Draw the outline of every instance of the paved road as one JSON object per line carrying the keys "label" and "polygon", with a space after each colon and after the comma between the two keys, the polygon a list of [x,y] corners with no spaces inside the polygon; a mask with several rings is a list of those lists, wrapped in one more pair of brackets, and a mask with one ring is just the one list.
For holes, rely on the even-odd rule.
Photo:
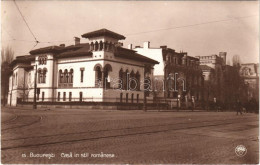
{"label": "paved road", "polygon": [[[258,163],[258,157],[259,151],[258,144],[258,115],[254,114],[245,114],[241,116],[237,116],[234,112],[167,112],[119,111],[110,111],[58,110],[43,111],[43,110],[2,109],[2,163],[26,163],[41,164],[60,163],[64,164],[83,163],[151,163],[155,164],[166,163],[181,163],[190,164],[188,163],[233,164],[254,164]],[[246,155],[242,157],[236,156],[235,149],[239,145],[244,145],[247,149]]]}

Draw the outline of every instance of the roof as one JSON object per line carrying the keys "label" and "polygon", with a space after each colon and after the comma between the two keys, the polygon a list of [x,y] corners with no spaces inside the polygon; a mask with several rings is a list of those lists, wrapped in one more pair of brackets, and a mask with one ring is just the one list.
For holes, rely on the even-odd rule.
{"label": "roof", "polygon": [[29,63],[35,59],[35,57],[34,56],[28,55],[25,55],[21,56],[17,56],[10,64],[10,66],[13,66],[18,63],[31,64]]}
{"label": "roof", "polygon": [[199,68],[202,70],[209,70],[214,69],[206,65],[199,65]]}
{"label": "roof", "polygon": [[52,52],[55,53],[61,50],[62,48],[63,50],[63,47],[57,46],[47,46],[49,47],[45,47],[37,49],[31,50],[29,53],[33,55],[36,54],[44,53],[48,53]]}
{"label": "roof", "polygon": [[[76,46],[72,45],[64,48],[63,50],[67,50],[60,53],[55,56],[57,58],[73,57],[72,56],[74,57],[83,56],[91,56],[93,55],[91,51],[90,52],[90,47],[88,43],[87,44],[83,44],[75,45]],[[71,49],[68,49],[69,48]]]}
{"label": "roof", "polygon": [[125,39],[125,36],[119,34],[106,29],[101,29],[99,30],[83,34],[82,37],[86,38],[90,38],[102,36],[108,36],[116,39],[121,40]]}
{"label": "roof", "polygon": [[117,49],[115,53],[116,58],[117,57],[129,59],[135,60],[143,62],[146,62],[154,64],[159,64],[159,62],[152,59],[144,56],[137,53],[136,52],[136,51],[129,49],[127,49],[122,47],[118,47],[115,49]]}

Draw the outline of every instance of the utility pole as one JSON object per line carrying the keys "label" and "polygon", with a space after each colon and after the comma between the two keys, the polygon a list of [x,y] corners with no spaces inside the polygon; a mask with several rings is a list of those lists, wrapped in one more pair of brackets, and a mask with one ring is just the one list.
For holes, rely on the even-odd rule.
{"label": "utility pole", "polygon": [[37,66],[35,63],[35,71],[34,84],[34,98],[33,109],[37,109],[36,100],[37,84]]}
{"label": "utility pole", "polygon": [[146,103],[147,102],[146,97],[146,92],[147,94],[145,87],[145,81],[146,83],[145,78],[147,76],[145,76],[148,69],[148,66],[146,65],[144,65],[144,93],[143,106],[143,111],[146,111],[147,110]]}

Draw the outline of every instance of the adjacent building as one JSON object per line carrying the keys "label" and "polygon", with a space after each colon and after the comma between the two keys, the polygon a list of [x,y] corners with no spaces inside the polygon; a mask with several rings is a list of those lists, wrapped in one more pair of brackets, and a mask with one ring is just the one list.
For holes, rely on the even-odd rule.
{"label": "adjacent building", "polygon": [[203,73],[204,79],[205,80],[204,87],[204,98],[205,102],[209,105],[210,102],[224,102],[225,97],[224,86],[224,68],[226,65],[226,52],[220,52],[219,55],[213,54],[214,55],[202,56],[196,56],[199,60],[200,66],[199,66]]}
{"label": "adjacent building", "polygon": [[133,50],[121,47],[119,41],[126,39],[123,35],[104,29],[91,32],[82,35],[83,38],[89,39],[89,43],[80,43],[80,38],[75,37],[75,45],[66,46],[62,44],[59,46],[53,46],[41,48],[30,51],[30,55],[19,56],[10,64],[13,69],[10,78],[9,84],[8,104],[15,105],[20,101],[27,102],[32,102],[36,92],[37,102],[108,102],[113,103],[117,102],[126,103],[141,103],[143,99],[145,86],[143,83],[145,78],[149,79],[153,79],[153,68],[157,61],[137,53]]}
{"label": "adjacent building", "polygon": [[258,102],[259,102],[259,64],[250,63],[240,64],[240,72],[239,72],[241,77],[243,78],[244,82],[248,87],[247,94],[247,101],[251,101],[249,100],[253,99]]}
{"label": "adjacent building", "polygon": [[[199,59],[191,56],[188,56],[187,52],[177,52],[173,49],[169,48],[166,46],[161,46],[160,48],[156,48],[150,47],[150,42],[144,42],[143,47],[137,46],[133,49],[138,53],[143,55],[154,60],[159,61],[159,65],[155,65],[154,70],[154,77],[155,77],[154,81],[153,92],[155,99],[162,100],[167,100],[175,102],[173,106],[191,106],[186,104],[196,101],[197,106],[203,102],[203,89],[204,81],[201,70],[199,67]],[[132,47],[132,45],[129,45],[130,50]]]}

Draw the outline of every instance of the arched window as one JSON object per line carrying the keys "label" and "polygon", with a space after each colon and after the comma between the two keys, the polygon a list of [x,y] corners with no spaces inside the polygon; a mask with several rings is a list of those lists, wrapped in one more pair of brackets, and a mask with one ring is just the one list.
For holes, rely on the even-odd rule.
{"label": "arched window", "polygon": [[106,64],[104,68],[104,80],[103,81],[106,88],[110,88],[110,80],[111,82],[110,78],[111,80],[109,73],[110,72],[112,71],[112,66],[110,64]]}
{"label": "arched window", "polygon": [[108,45],[108,51],[111,51],[112,47],[112,43],[110,42]]}
{"label": "arched window", "polygon": [[104,43],[104,48],[103,46],[104,51],[107,51],[108,43],[106,40]]}
{"label": "arched window", "polygon": [[98,49],[98,45],[99,45],[97,41],[95,43],[94,50],[97,51]]}
{"label": "arched window", "polygon": [[127,83],[128,71],[129,73],[128,69],[124,72],[123,77],[123,89],[126,90],[127,90],[127,89],[128,81]]}
{"label": "arched window", "polygon": [[99,50],[103,50],[103,43],[104,42],[100,41],[99,46]]}
{"label": "arched window", "polygon": [[95,43],[91,42],[90,47],[90,51],[93,51],[94,49],[94,44]]}
{"label": "arched window", "polygon": [[43,73],[42,79],[42,83],[46,83],[46,75],[47,69],[45,68],[44,67],[43,71],[42,75]]}
{"label": "arched window", "polygon": [[98,64],[94,67],[95,75],[95,86],[98,87],[102,86],[102,71],[101,66],[102,65]]}
{"label": "arched window", "polygon": [[119,83],[118,81],[119,85],[119,88],[122,89],[123,89],[123,81],[124,83],[123,78],[124,72],[123,74],[123,69],[120,69],[119,74]]}
{"label": "arched window", "polygon": [[136,75],[137,85],[136,89],[139,91],[140,89],[140,75],[138,71],[137,71]]}
{"label": "arched window", "polygon": [[59,83],[63,83],[63,75],[62,70],[59,70]]}
{"label": "arched window", "polygon": [[44,63],[46,66],[47,61],[47,57],[45,57],[44,59]]}
{"label": "arched window", "polygon": [[64,74],[64,83],[68,83],[68,78],[69,80],[68,76],[69,78],[68,71],[69,70],[65,69]]}
{"label": "arched window", "polygon": [[73,69],[70,69],[69,78],[69,83],[73,83]]}
{"label": "arched window", "polygon": [[42,70],[40,69],[38,69],[38,83],[41,83],[42,81]]}
{"label": "arched window", "polygon": [[130,74],[130,78],[129,81],[130,85],[129,83],[131,90],[136,90],[136,85],[137,87],[135,75],[133,70]]}

